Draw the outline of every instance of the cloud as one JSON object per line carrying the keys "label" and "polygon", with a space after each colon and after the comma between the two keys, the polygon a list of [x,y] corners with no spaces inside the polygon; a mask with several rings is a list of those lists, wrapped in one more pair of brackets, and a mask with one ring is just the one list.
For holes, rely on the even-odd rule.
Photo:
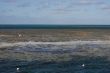
{"label": "cloud", "polygon": [[105,10],[110,10],[110,5],[104,4],[103,4],[99,6],[102,8],[100,9]]}
{"label": "cloud", "polygon": [[[16,22],[19,22],[25,20],[25,22],[29,22],[29,20],[31,20],[30,22],[40,22],[44,21],[49,23],[49,21],[51,22],[55,22],[59,21],[59,23],[61,19],[62,23],[63,23],[66,19],[68,23],[69,22],[73,23],[72,21],[74,20],[78,22],[79,21],[83,22],[82,19],[84,18],[91,19],[89,20],[96,18],[100,18],[104,16],[109,18],[110,16],[110,15],[105,14],[106,11],[104,10],[110,10],[110,1],[104,0],[0,0],[0,14],[4,16],[10,15],[8,16],[14,16],[9,18],[11,19],[8,20],[14,19],[15,16]],[[70,21],[67,19],[72,18],[74,19]],[[2,19],[3,17],[0,18],[5,21],[6,21],[6,19]],[[76,18],[80,18],[76,20],[75,20]],[[35,19],[36,17],[37,19],[36,21]],[[34,19],[32,19],[33,17]],[[84,21],[86,21],[85,19]]]}
{"label": "cloud", "polygon": [[27,2],[22,4],[17,5],[17,7],[27,7],[31,6],[31,3]]}

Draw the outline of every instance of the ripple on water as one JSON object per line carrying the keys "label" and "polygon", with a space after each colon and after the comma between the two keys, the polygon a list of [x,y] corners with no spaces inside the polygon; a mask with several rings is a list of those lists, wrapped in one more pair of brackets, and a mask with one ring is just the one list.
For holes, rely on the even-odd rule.
{"label": "ripple on water", "polygon": [[[70,61],[65,61],[59,62],[51,61],[45,62],[47,61],[33,61],[27,62],[29,61],[24,61],[8,60],[0,60],[0,73],[14,73],[18,72],[16,70],[16,68],[20,68],[19,70],[21,71],[17,73],[105,73],[103,72],[108,73],[110,73],[110,62],[104,57],[87,57],[75,56],[74,59],[73,59]],[[83,64],[86,66],[82,67],[82,65]]]}

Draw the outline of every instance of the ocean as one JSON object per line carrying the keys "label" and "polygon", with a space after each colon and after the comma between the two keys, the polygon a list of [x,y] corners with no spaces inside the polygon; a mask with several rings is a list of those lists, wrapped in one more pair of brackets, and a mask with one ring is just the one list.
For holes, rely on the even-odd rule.
{"label": "ocean", "polygon": [[[30,61],[32,62],[20,61],[8,60],[4,60],[0,61],[0,73],[106,73],[110,73],[110,62],[105,59],[107,58],[99,57],[80,57],[76,56],[73,60],[64,62],[56,62],[52,61],[48,62],[40,61]],[[16,68],[18,68],[21,70],[18,72],[16,71]],[[85,64],[85,66],[82,66],[82,64]]]}
{"label": "ocean", "polygon": [[7,24],[3,25],[4,24],[0,25],[0,73],[110,73],[110,29],[110,25],[25,25],[11,25]]}
{"label": "ocean", "polygon": [[40,24],[37,25],[33,24],[35,25],[31,24],[33,25],[29,24],[22,24],[24,25],[20,24],[12,24],[14,25],[10,24],[4,24],[6,25],[1,24],[0,27],[0,29],[92,29],[90,28],[95,29],[109,29],[110,27],[110,25],[51,25],[46,24],[44,25],[45,24],[38,25]]}

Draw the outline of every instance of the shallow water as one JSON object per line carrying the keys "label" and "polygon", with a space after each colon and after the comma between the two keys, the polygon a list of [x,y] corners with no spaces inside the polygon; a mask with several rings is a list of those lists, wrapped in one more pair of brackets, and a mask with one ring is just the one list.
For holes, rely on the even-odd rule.
{"label": "shallow water", "polygon": [[[68,61],[62,62],[64,61],[59,62],[51,61],[45,62],[47,61],[32,61],[30,62],[24,61],[8,60],[0,60],[0,73],[17,73],[16,70],[16,68],[20,68],[20,72],[18,73],[110,73],[110,62],[104,57],[88,57],[74,56],[74,59],[70,60],[72,61]],[[86,64],[85,65],[83,68],[82,64]]]}

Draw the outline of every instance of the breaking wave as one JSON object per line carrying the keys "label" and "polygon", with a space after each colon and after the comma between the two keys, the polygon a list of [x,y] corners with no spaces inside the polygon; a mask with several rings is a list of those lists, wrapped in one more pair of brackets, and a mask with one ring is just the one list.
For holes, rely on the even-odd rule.
{"label": "breaking wave", "polygon": [[4,47],[8,47],[19,46],[34,45],[75,45],[80,44],[78,45],[91,44],[98,44],[96,45],[101,44],[110,44],[110,41],[103,41],[97,40],[99,41],[73,41],[59,42],[36,42],[32,41],[26,42],[17,42],[13,43],[1,42],[0,44],[0,48]]}

